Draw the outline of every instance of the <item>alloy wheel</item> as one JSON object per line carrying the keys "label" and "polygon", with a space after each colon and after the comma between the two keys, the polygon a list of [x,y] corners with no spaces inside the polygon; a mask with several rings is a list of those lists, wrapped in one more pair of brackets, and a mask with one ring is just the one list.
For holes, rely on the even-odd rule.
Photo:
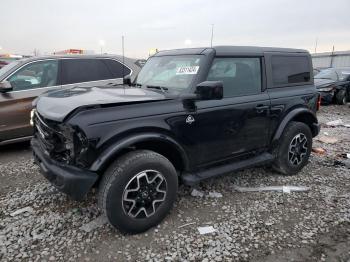
{"label": "alloy wheel", "polygon": [[289,146],[288,157],[289,162],[294,166],[298,166],[303,160],[306,157],[308,149],[308,143],[307,139],[305,135],[301,133],[298,133],[292,140]]}
{"label": "alloy wheel", "polygon": [[166,197],[167,185],[166,181],[164,177],[160,172],[153,170],[146,170],[139,173],[130,179],[125,188],[123,194],[122,204],[124,212],[129,216],[136,219],[143,218],[147,218],[153,215],[157,210]]}

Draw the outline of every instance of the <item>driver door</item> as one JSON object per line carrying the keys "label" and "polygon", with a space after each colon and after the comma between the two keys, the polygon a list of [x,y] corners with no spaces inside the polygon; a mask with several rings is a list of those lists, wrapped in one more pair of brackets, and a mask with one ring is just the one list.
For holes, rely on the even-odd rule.
{"label": "driver door", "polygon": [[59,73],[59,62],[55,58],[50,60],[46,60],[28,63],[7,78],[6,80],[10,82],[14,90],[4,93],[0,93],[0,143],[3,141],[27,137],[32,135],[32,128],[30,125],[30,112],[32,108],[32,101],[38,96],[43,93],[60,87],[58,79]]}
{"label": "driver door", "polygon": [[197,111],[191,114],[193,119],[192,123],[187,124],[183,132],[188,140],[196,147],[196,152],[195,159],[197,167],[203,167],[226,160],[233,160],[258,150],[262,150],[267,147],[269,134],[270,124],[269,110],[270,106],[270,99],[268,94],[263,85],[263,70],[261,57],[218,57],[214,59],[208,75],[207,80],[212,81],[223,81],[223,99],[219,100],[205,100],[196,102]]}

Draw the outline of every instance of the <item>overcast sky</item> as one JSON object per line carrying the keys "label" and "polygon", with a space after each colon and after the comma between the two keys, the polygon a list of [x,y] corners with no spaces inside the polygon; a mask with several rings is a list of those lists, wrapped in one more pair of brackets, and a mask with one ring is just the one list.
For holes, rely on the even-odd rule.
{"label": "overcast sky", "polygon": [[205,0],[178,0],[174,1],[162,0],[128,0],[95,0],[0,0],[0,15],[1,19],[0,30],[0,54],[5,52],[31,54],[35,48],[39,50],[41,54],[72,48],[92,50],[99,54],[101,39],[104,43],[103,52],[121,54],[121,36],[125,35],[125,55],[131,57],[140,57],[147,58],[150,48],[166,49],[187,47],[210,46],[211,24],[214,24],[214,36],[213,45],[248,45],[271,46],[301,48],[314,52],[316,37],[318,41],[317,51],[331,51],[333,44],[336,50],[350,50],[350,0],[217,0],[213,1]]}

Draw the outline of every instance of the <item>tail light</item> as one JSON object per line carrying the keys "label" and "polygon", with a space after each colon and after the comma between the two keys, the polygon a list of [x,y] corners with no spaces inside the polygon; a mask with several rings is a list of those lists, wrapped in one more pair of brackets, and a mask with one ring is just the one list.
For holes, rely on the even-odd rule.
{"label": "tail light", "polygon": [[318,111],[320,109],[321,105],[321,95],[319,94],[318,96],[316,110]]}

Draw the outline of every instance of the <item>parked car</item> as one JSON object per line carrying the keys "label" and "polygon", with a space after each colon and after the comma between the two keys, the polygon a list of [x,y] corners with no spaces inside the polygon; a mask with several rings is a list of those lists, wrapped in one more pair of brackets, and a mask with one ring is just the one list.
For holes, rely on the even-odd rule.
{"label": "parked car", "polygon": [[78,56],[69,55],[65,56],[59,56],[37,57],[12,62],[0,70],[0,111],[0,145],[30,139],[33,131],[29,122],[33,99],[42,94],[49,91],[76,86],[89,86],[110,85],[122,83],[122,76],[130,75],[132,81],[139,71],[141,67],[136,64],[134,59],[124,58],[125,66],[122,65],[122,57],[118,56],[98,56],[82,55]]}
{"label": "parked car", "polygon": [[[13,61],[14,61],[24,58],[24,56],[18,55],[0,55],[0,69],[6,65],[12,62]],[[27,58],[30,56],[26,57]]]}
{"label": "parked car", "polygon": [[9,63],[6,61],[0,60],[0,69],[6,65]]}
{"label": "parked car", "polygon": [[324,69],[314,76],[314,81],[318,91],[321,93],[322,103],[327,104],[332,103],[336,103],[342,105],[346,104],[350,95],[350,68],[345,67],[343,68],[330,68]]}
{"label": "parked car", "polygon": [[41,168],[43,175],[60,190],[75,199],[82,199],[92,187],[98,187],[100,207],[112,225],[124,232],[138,233],[158,224],[168,213],[175,202],[179,180],[188,186],[219,175],[229,174],[240,169],[263,164],[270,164],[283,175],[296,175],[308,162],[312,146],[312,138],[318,134],[320,127],[315,113],[319,105],[319,96],[313,83],[311,55],[306,51],[294,49],[225,46],[225,47],[184,49],[159,52],[149,59],[141,70],[134,85],[117,88],[75,88],[47,93],[37,100],[33,115],[35,133],[32,143],[35,160]]}

